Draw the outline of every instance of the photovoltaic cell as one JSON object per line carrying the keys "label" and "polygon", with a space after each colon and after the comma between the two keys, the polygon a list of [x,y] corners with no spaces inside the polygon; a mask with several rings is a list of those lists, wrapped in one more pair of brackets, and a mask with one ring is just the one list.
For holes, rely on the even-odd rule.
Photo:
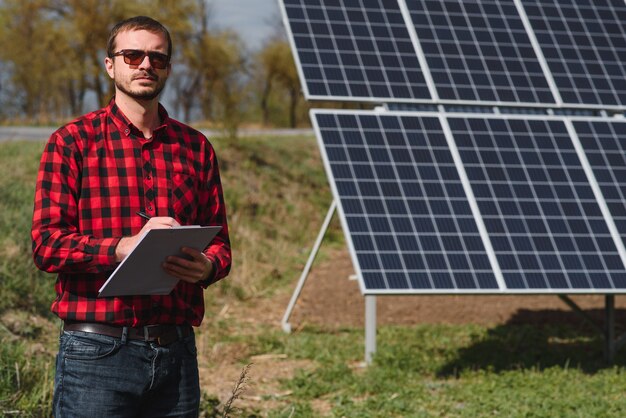
{"label": "photovoltaic cell", "polygon": [[525,289],[546,290],[609,290],[626,288],[626,271],[564,122],[559,120],[488,118],[449,118],[449,123],[505,281],[509,290]]}
{"label": "photovoltaic cell", "polygon": [[283,0],[283,4],[295,47],[294,53],[298,58],[305,83],[305,95],[309,98],[350,98],[363,100],[386,99],[413,100],[431,98],[413,45],[397,2],[384,0]]}
{"label": "photovoltaic cell", "polygon": [[612,106],[626,106],[626,31],[624,23],[626,19],[626,3],[622,0],[522,0],[523,5],[563,100],[567,104],[578,104]]}
{"label": "photovoltaic cell", "polygon": [[406,2],[440,99],[449,100],[526,103],[555,103],[554,98],[518,12],[512,0],[484,0],[478,1],[456,0],[415,0]]}
{"label": "photovoltaic cell", "polygon": [[572,123],[586,155],[615,224],[624,244],[626,245],[626,145],[623,140],[626,136],[626,123],[617,121],[606,122],[608,121],[578,120]]}
{"label": "photovoltaic cell", "polygon": [[498,286],[440,123],[437,117],[381,116],[370,114],[334,114],[322,113],[312,115],[320,133],[319,140],[346,227],[348,231],[347,236],[355,253],[364,288],[370,291],[431,291],[443,293],[455,292],[497,290]]}

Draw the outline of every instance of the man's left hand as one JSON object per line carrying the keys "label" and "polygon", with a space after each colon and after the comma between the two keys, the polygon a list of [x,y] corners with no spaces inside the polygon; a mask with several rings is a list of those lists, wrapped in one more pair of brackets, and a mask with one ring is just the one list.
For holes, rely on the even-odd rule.
{"label": "man's left hand", "polygon": [[212,262],[206,256],[203,252],[192,248],[184,247],[180,250],[191,257],[191,260],[186,259],[178,256],[169,256],[163,264],[163,268],[171,275],[181,280],[191,283],[196,283],[207,279],[212,276],[214,267]]}

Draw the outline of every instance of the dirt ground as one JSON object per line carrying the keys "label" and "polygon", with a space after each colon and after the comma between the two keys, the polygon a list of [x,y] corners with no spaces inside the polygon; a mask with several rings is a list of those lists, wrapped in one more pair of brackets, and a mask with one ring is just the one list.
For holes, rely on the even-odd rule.
{"label": "dirt ground", "polygon": [[[508,323],[525,323],[538,324],[567,322],[580,324],[582,319],[555,295],[542,295],[502,296],[496,295],[414,296],[381,296],[377,298],[377,325],[407,325],[423,323],[439,323],[452,324],[471,323],[492,326]],[[364,302],[357,281],[348,279],[354,273],[348,250],[337,252],[325,262],[314,264],[289,321],[293,332],[308,324],[331,330],[343,327],[362,327],[364,323]],[[298,369],[314,367],[306,361],[290,359],[283,354],[261,354],[251,359],[253,364],[248,375],[250,379],[248,386],[242,397],[236,401],[236,405],[263,410],[284,406],[289,409],[289,392],[280,389],[280,379],[290,378]],[[242,372],[242,364],[234,359],[246,350],[244,346],[227,348],[217,342],[210,347],[199,347],[201,362],[201,379],[204,391],[217,395],[222,402],[230,396],[232,386]],[[234,306],[225,306],[220,315],[229,316],[253,330],[260,324],[270,324],[279,329],[297,280],[295,276],[292,287],[274,297]],[[604,296],[579,295],[571,297],[580,307],[600,322],[604,319]],[[616,321],[619,331],[626,322],[626,296],[616,296]],[[330,406],[321,401],[314,406],[321,414],[329,410]],[[363,363],[350,366],[362,367]]]}

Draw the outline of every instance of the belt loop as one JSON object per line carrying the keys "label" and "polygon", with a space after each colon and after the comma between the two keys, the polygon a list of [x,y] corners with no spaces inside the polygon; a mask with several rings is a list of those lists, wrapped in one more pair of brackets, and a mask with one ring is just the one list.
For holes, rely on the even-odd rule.
{"label": "belt loop", "polygon": [[144,334],[144,340],[145,342],[149,342],[150,338],[148,326],[144,326],[143,328]]}
{"label": "belt loop", "polygon": [[181,340],[183,339],[182,325],[176,325],[176,330],[178,335],[178,339]]}
{"label": "belt loop", "polygon": [[125,326],[122,328],[121,343],[122,345],[126,345],[127,341],[128,329],[129,328]]}

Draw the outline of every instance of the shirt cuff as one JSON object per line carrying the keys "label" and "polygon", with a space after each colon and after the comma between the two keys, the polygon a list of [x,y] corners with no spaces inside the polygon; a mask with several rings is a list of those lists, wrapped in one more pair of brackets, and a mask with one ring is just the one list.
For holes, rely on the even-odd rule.
{"label": "shirt cuff", "polygon": [[212,264],[213,265],[213,269],[211,275],[206,279],[198,282],[199,285],[206,289],[209,285],[210,285],[215,282],[215,277],[217,277],[218,264],[216,260],[216,257],[212,255],[207,255],[207,257]]}
{"label": "shirt cuff", "polygon": [[120,241],[122,237],[117,237],[113,238],[105,238],[101,239],[99,243],[94,248],[94,258],[99,265],[103,266],[105,270],[107,266],[113,267],[117,264],[116,253],[116,248]]}

